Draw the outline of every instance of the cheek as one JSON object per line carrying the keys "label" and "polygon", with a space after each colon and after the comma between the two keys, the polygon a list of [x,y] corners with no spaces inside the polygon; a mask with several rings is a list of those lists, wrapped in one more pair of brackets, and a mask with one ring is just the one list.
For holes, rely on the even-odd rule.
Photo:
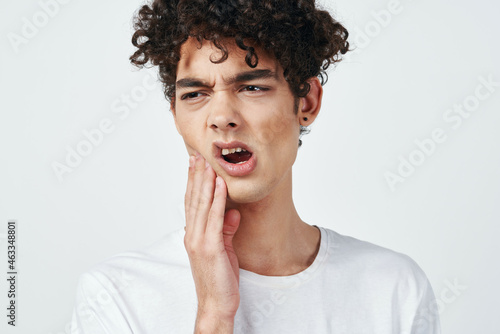
{"label": "cheek", "polygon": [[297,141],[298,146],[298,137],[299,129],[297,124],[295,118],[288,116],[281,116],[269,120],[265,123],[261,124],[261,143],[264,145],[271,145],[275,146],[277,145],[282,146],[280,145],[288,146],[290,142]]}
{"label": "cheek", "polygon": [[177,124],[181,135],[185,138],[190,138],[194,136],[192,135],[200,134],[200,126],[203,126],[205,123],[199,114],[193,113],[189,113],[183,110],[182,112],[177,115]]}
{"label": "cheek", "polygon": [[191,119],[189,119],[186,117],[181,116],[177,118],[177,124],[179,132],[183,139],[187,148],[193,150],[196,146],[196,139],[199,138],[200,130],[196,126],[197,123]]}

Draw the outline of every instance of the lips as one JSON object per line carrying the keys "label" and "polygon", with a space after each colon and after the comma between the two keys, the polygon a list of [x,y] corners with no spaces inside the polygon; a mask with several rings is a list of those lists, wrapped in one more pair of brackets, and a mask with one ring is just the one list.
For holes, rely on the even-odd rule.
{"label": "lips", "polygon": [[[236,177],[246,176],[253,172],[257,164],[257,161],[255,155],[251,149],[244,143],[237,141],[226,142],[215,141],[214,144],[214,152],[215,158],[218,163],[228,175]],[[236,153],[226,154],[226,160],[222,154],[223,149],[229,150],[239,148],[245,151]],[[243,157],[238,158],[234,157],[231,160],[231,155],[236,155],[234,154],[239,154]],[[245,161],[243,160],[248,159]]]}

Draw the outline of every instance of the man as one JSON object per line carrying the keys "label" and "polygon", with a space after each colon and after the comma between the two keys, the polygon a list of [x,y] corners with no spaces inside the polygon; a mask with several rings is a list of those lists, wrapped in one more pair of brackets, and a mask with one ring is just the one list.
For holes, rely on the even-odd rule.
{"label": "man", "polygon": [[178,132],[183,138],[190,157],[185,204],[185,229],[170,234],[145,250],[118,255],[100,264],[80,278],[72,330],[77,333],[350,333],[439,333],[439,322],[435,313],[430,311],[434,298],[429,282],[420,268],[407,256],[302,221],[295,209],[292,197],[292,166],[295,161],[303,130],[315,120],[320,110],[326,68],[348,50],[347,30],[326,12],[316,8],[313,1],[179,1],[158,0],[138,11],[133,42],[138,49],[131,59],[136,65],[152,64],[158,66]]}

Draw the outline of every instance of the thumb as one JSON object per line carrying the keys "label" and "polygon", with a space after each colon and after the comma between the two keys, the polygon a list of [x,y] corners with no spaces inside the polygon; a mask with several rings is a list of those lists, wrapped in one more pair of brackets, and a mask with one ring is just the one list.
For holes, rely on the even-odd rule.
{"label": "thumb", "polygon": [[239,211],[235,209],[231,209],[226,212],[224,216],[223,231],[223,235],[225,243],[231,242],[239,226],[240,222],[241,216]]}
{"label": "thumb", "polygon": [[237,256],[233,247],[233,238],[240,224],[241,216],[239,211],[235,209],[230,209],[225,214],[223,228],[223,240],[227,254],[237,280],[239,280],[239,268]]}

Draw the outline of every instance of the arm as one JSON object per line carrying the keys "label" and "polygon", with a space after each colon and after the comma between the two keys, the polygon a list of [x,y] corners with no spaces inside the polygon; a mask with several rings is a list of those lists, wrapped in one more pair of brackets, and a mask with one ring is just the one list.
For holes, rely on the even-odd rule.
{"label": "arm", "polygon": [[440,326],[439,311],[436,299],[432,288],[427,278],[425,278],[425,286],[413,323],[412,330],[411,334],[440,334],[441,332]]}

